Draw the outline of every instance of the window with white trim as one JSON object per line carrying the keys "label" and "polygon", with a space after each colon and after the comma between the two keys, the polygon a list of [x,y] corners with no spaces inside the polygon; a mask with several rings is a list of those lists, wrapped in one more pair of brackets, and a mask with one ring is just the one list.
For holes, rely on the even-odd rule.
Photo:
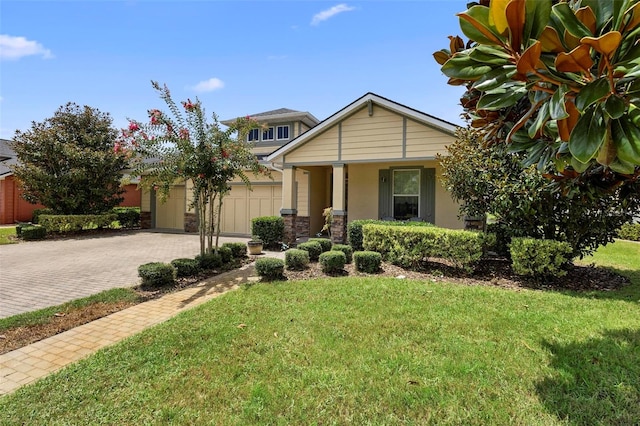
{"label": "window with white trim", "polygon": [[262,141],[270,141],[274,140],[274,127],[269,127],[269,128],[263,131],[262,137]]}
{"label": "window with white trim", "polygon": [[420,195],[420,169],[398,169],[393,171],[392,179],[393,215],[394,219],[399,220],[408,220],[415,217],[419,217]]}
{"label": "window with white trim", "polygon": [[247,140],[250,142],[257,142],[259,139],[259,129],[252,129],[248,131]]}
{"label": "window with white trim", "polygon": [[284,140],[289,139],[289,126],[287,125],[280,125],[282,126],[277,126],[276,130],[276,134],[277,140]]}

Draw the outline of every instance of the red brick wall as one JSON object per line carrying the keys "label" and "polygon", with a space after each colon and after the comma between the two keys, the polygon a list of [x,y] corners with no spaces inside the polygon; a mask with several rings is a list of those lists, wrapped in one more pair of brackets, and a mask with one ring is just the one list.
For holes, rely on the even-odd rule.
{"label": "red brick wall", "polygon": [[130,184],[125,186],[126,192],[123,194],[124,200],[119,206],[126,207],[141,207],[141,191],[137,189],[137,184]]}

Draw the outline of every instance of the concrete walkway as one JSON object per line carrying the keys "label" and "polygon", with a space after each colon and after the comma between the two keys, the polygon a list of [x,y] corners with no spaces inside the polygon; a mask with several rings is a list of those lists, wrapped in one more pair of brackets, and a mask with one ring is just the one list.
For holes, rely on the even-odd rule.
{"label": "concrete walkway", "polygon": [[[163,233],[147,231],[132,231],[113,234],[99,235],[66,239],[24,242],[18,244],[0,245],[0,318],[6,317],[64,303],[68,301],[92,295],[111,288],[136,286],[139,282],[137,270],[139,265],[154,261],[168,262],[176,258],[185,257],[191,258],[199,253],[199,239],[197,234],[173,233]],[[233,238],[223,237],[220,244],[230,241],[246,242],[247,238]]]}
{"label": "concrete walkway", "polygon": [[[260,280],[255,271],[254,262],[239,269],[216,276],[202,282],[195,286],[140,304],[16,350],[0,355],[0,395],[10,393],[22,386],[33,382],[89,355],[104,347],[116,343],[149,327],[165,321],[179,313],[212,299],[227,291],[238,288],[240,284]],[[267,252],[264,256],[284,258],[284,253],[277,252]]]}

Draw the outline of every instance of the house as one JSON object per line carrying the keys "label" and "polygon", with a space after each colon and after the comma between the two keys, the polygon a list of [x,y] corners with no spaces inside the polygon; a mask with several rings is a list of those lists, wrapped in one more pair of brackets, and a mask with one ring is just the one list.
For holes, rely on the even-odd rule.
{"label": "house", "polygon": [[[423,220],[445,228],[463,228],[464,224],[458,217],[458,206],[440,183],[441,170],[436,158],[436,154],[446,154],[446,146],[454,141],[455,125],[375,94],[367,93],[321,122],[308,113],[283,109],[252,115],[268,127],[249,133],[248,140],[255,143],[254,152],[263,163],[271,167],[273,180],[255,178],[252,183],[252,191],[248,191],[241,182],[232,182],[232,192],[225,198],[221,220],[221,233],[229,235],[250,235],[250,218],[268,215],[284,216],[287,241],[315,235],[324,225],[323,209],[333,206],[332,239],[344,242],[347,222],[358,219]],[[195,213],[189,209],[189,188],[183,185],[173,188],[168,203],[161,205],[155,201],[154,194],[143,195],[142,209],[153,222],[149,226],[197,231]]]}
{"label": "house", "polygon": [[[39,204],[32,204],[23,199],[21,195],[22,191],[9,166],[13,165],[17,163],[17,156],[10,146],[10,140],[0,139],[0,225],[7,224],[12,224],[20,222],[28,222],[32,220],[34,210],[45,207]],[[125,186],[124,201],[119,205],[125,207],[139,207],[141,195],[136,184],[130,184]]]}

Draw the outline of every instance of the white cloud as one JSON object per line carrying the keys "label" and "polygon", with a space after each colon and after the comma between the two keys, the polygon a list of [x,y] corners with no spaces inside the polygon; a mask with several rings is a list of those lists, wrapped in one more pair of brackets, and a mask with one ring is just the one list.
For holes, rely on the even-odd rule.
{"label": "white cloud", "polygon": [[317,25],[321,22],[329,19],[336,15],[341,13],[355,10],[355,7],[351,7],[344,3],[332,7],[329,9],[320,12],[313,16],[311,23],[311,25]]}
{"label": "white cloud", "polygon": [[24,37],[19,37],[2,34],[0,36],[0,59],[16,60],[25,56],[40,55],[46,60],[54,57],[49,49],[45,49],[41,44],[35,41],[28,40]]}
{"label": "white cloud", "polygon": [[224,82],[217,78],[210,78],[210,79],[202,81],[198,83],[194,86],[191,89],[197,92],[208,92],[220,89],[224,87]]}

